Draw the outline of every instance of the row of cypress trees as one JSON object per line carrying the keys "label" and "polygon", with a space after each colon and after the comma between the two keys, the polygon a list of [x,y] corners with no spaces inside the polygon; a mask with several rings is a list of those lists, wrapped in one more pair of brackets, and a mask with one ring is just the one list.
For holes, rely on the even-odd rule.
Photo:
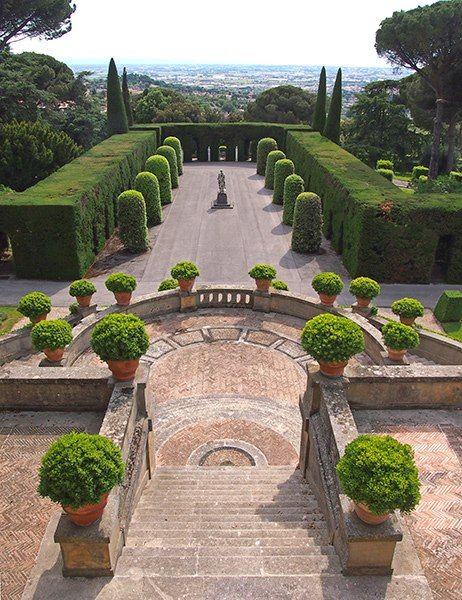
{"label": "row of cypress trees", "polygon": [[124,67],[121,87],[120,80],[115,62],[112,57],[109,64],[107,80],[107,110],[108,132],[109,136],[114,134],[127,133],[130,127],[134,123],[127,78],[127,73]]}
{"label": "row of cypress trees", "polygon": [[323,66],[320,75],[317,98],[312,126],[313,130],[317,131],[338,145],[340,141],[340,125],[342,105],[342,70],[338,69],[330,104],[328,115],[326,108],[327,97],[326,86],[326,70]]}

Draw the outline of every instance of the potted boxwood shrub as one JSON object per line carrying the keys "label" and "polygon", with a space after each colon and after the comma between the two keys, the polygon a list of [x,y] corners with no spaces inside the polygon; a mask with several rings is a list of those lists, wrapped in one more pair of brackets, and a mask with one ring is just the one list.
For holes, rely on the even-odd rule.
{"label": "potted boxwood shrub", "polygon": [[285,291],[289,291],[289,287],[288,286],[284,281],[280,280],[273,280],[271,283],[271,287],[275,289]]}
{"label": "potted boxwood shrub", "polygon": [[424,316],[424,308],[421,302],[413,298],[403,298],[392,303],[391,308],[393,313],[399,316],[401,323],[411,326],[414,325],[416,318]]}
{"label": "potted boxwood shrub", "polygon": [[130,304],[133,291],[136,289],[137,282],[135,277],[133,276],[122,273],[113,273],[105,281],[106,288],[114,293],[117,305],[126,306]]}
{"label": "potted boxwood shrub", "polygon": [[361,435],[346,446],[345,453],[338,463],[336,468],[339,479],[344,492],[354,503],[354,509],[358,517],[366,523],[371,524],[379,524],[388,519],[391,512],[398,509],[403,513],[409,513],[416,507],[420,500],[420,484],[411,446],[399,442],[390,436],[372,435]]}
{"label": "potted boxwood shrub", "polygon": [[57,319],[55,320],[43,320],[34,325],[31,332],[32,343],[37,350],[43,351],[50,362],[59,362],[63,357],[65,347],[71,342],[73,338],[71,325],[63,320]]}
{"label": "potted boxwood shrub", "polygon": [[407,350],[418,347],[420,339],[419,335],[413,327],[399,323],[394,321],[390,321],[383,326],[382,331],[384,343],[387,348],[389,359],[397,361],[402,360]]}
{"label": "potted boxwood shrub", "polygon": [[254,278],[256,283],[257,290],[261,292],[268,292],[271,285],[271,281],[276,277],[276,270],[273,266],[266,264],[255,264],[249,272],[250,277]]}
{"label": "potted boxwood shrub", "polygon": [[190,292],[194,285],[195,280],[200,274],[197,266],[193,263],[189,261],[179,261],[171,270],[171,277],[177,280],[181,291],[186,292]]}
{"label": "potted boxwood shrub", "polygon": [[50,447],[42,458],[39,474],[40,480],[38,490],[40,495],[60,504],[68,515],[70,520],[76,525],[85,526],[89,525],[101,517],[107,502],[108,495],[112,488],[122,483],[124,472],[124,465],[120,449],[109,439],[100,435],[73,432],[59,437]]}
{"label": "potted boxwood shrub", "polygon": [[48,296],[41,292],[34,291],[23,296],[19,301],[17,308],[18,312],[29,318],[32,323],[36,323],[47,318],[47,314],[51,311],[51,301]]}
{"label": "potted boxwood shrub", "polygon": [[365,308],[369,307],[371,300],[380,294],[380,285],[375,280],[365,277],[359,277],[352,280],[349,289],[350,293],[356,297],[358,307]]}
{"label": "potted boxwood shrub", "polygon": [[169,279],[164,279],[160,284],[158,288],[158,292],[162,291],[171,290],[175,289],[179,287],[178,281],[177,280],[172,278],[167,278]]}
{"label": "potted boxwood shrub", "polygon": [[133,379],[139,364],[140,357],[146,352],[149,346],[149,338],[142,320],[137,315],[116,313],[105,317],[95,325],[91,337],[91,346],[93,350],[102,360],[106,361],[114,377],[120,381],[127,381]]}
{"label": "potted boxwood shrub", "polygon": [[79,306],[84,307],[90,306],[92,295],[96,292],[96,288],[93,283],[85,279],[80,279],[82,280],[77,280],[71,283],[69,290],[70,296],[75,297],[77,302]]}
{"label": "potted boxwood shrub", "polygon": [[333,306],[337,296],[340,294],[343,289],[344,285],[342,280],[338,274],[330,272],[323,272],[314,277],[311,283],[314,290],[318,293],[321,303],[326,306]]}
{"label": "potted boxwood shrub", "polygon": [[364,350],[364,336],[360,327],[356,323],[346,318],[326,313],[315,317],[306,323],[301,335],[301,343],[303,347],[319,364],[321,373],[327,376],[334,377],[341,377],[350,358]]}

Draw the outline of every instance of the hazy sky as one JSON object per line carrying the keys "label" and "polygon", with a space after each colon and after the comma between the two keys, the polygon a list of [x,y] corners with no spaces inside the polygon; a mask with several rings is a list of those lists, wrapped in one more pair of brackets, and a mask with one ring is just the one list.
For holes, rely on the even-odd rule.
{"label": "hazy sky", "polygon": [[73,31],[54,41],[26,40],[12,45],[14,52],[27,50],[46,53],[71,63],[106,62],[112,55],[120,64],[141,63],[201,63],[284,64],[363,66],[385,65],[376,55],[374,47],[375,33],[381,21],[397,10],[405,10],[433,2],[410,0],[291,0],[195,0],[75,0],[78,9],[72,17]]}

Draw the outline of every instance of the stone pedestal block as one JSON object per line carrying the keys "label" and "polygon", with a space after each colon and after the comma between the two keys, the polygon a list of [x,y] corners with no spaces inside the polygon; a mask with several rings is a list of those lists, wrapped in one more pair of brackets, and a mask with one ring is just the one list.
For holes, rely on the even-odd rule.
{"label": "stone pedestal block", "polygon": [[196,302],[197,296],[197,292],[193,291],[194,292],[185,292],[179,291],[180,299],[180,312],[184,312],[197,310]]}
{"label": "stone pedestal block", "polygon": [[270,312],[271,308],[271,294],[266,292],[261,292],[255,289],[254,294],[254,302],[253,309],[257,311]]}

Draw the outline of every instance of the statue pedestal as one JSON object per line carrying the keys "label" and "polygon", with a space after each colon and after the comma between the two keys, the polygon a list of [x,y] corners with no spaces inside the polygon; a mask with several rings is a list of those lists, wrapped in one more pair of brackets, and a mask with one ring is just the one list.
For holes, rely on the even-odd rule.
{"label": "statue pedestal", "polygon": [[219,192],[216,199],[212,205],[213,210],[214,209],[231,209],[235,206],[234,205],[229,203],[228,198],[226,192]]}

